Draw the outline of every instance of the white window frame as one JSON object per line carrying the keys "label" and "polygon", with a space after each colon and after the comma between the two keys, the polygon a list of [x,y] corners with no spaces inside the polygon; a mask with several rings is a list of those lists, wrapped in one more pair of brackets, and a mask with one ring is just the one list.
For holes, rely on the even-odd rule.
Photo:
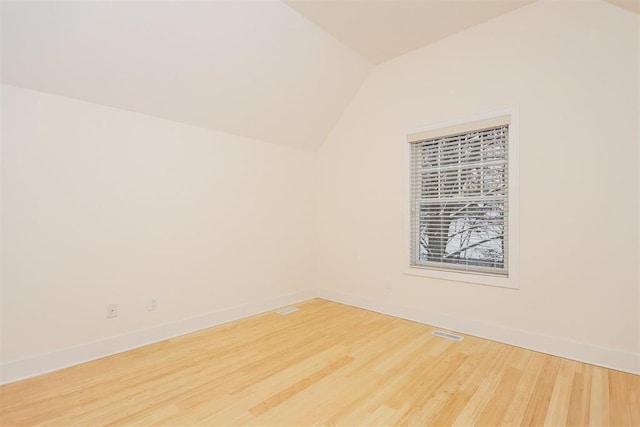
{"label": "white window frame", "polygon": [[[511,108],[506,110],[496,111],[470,117],[432,124],[412,129],[406,132],[403,139],[405,180],[404,188],[405,200],[405,213],[403,246],[404,260],[404,273],[409,275],[508,288],[519,289],[519,167],[518,141],[519,128],[517,108]],[[506,258],[508,275],[504,276],[450,270],[425,266],[412,266],[410,253],[411,243],[411,208],[410,151],[411,145],[408,141],[416,141],[416,134],[442,136],[453,133],[453,129],[464,129],[471,124],[490,123],[499,121],[504,117],[509,117],[508,164],[508,197],[509,203],[507,235],[508,241]],[[465,129],[469,131],[474,129]]]}

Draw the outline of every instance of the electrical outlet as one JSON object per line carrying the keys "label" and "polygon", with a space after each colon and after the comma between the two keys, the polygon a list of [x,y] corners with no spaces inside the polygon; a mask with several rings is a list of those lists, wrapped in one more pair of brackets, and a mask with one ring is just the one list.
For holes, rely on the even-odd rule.
{"label": "electrical outlet", "polygon": [[114,318],[118,317],[118,305],[116,304],[110,304],[108,305],[107,314],[107,318]]}
{"label": "electrical outlet", "polygon": [[153,311],[157,310],[158,306],[158,302],[157,298],[150,298],[148,301],[147,306],[147,310],[149,311]]}
{"label": "electrical outlet", "polygon": [[392,290],[393,286],[392,282],[391,280],[387,280],[385,283],[385,289],[388,290]]}

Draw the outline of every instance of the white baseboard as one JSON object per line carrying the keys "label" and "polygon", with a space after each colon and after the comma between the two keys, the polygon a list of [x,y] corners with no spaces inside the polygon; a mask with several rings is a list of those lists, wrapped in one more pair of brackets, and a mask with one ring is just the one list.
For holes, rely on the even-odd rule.
{"label": "white baseboard", "polygon": [[630,373],[640,375],[640,354],[612,349],[574,341],[559,337],[540,334],[489,323],[478,322],[474,320],[430,312],[417,308],[409,307],[378,299],[359,296],[321,288],[317,293],[318,297],[332,301],[389,315],[445,329],[491,340],[548,354]]}
{"label": "white baseboard", "polygon": [[305,290],[245,304],[192,317],[142,330],[98,340],[27,358],[0,364],[0,384],[6,384],[83,363],[101,358],[196,331],[265,312],[313,298],[317,295],[314,290]]}
{"label": "white baseboard", "polygon": [[138,331],[94,341],[44,354],[0,364],[0,385],[9,383],[65,368],[200,330],[318,297],[332,301],[442,328],[553,355],[622,371],[640,375],[640,355],[633,353],[572,341],[564,338],[534,333],[498,325],[431,312],[378,299],[359,296],[326,289],[319,290],[307,290],[262,300],[212,312]]}

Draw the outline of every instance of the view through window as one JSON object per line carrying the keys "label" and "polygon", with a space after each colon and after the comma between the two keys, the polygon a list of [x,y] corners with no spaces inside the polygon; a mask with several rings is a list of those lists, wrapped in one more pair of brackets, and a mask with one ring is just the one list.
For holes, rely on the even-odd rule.
{"label": "view through window", "polygon": [[428,267],[467,272],[507,275],[508,233],[508,152],[509,124],[501,125],[410,141],[411,193],[411,267]]}

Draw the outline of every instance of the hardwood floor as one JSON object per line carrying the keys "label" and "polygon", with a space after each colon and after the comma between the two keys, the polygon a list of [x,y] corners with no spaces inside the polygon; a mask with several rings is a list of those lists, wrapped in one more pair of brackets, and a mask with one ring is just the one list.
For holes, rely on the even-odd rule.
{"label": "hardwood floor", "polygon": [[0,388],[0,424],[4,426],[21,425],[253,425],[417,425],[577,425],[640,425],[640,377],[467,336],[459,343],[430,335],[432,327],[318,299],[299,304],[299,311],[283,316],[271,312],[9,385]]}

